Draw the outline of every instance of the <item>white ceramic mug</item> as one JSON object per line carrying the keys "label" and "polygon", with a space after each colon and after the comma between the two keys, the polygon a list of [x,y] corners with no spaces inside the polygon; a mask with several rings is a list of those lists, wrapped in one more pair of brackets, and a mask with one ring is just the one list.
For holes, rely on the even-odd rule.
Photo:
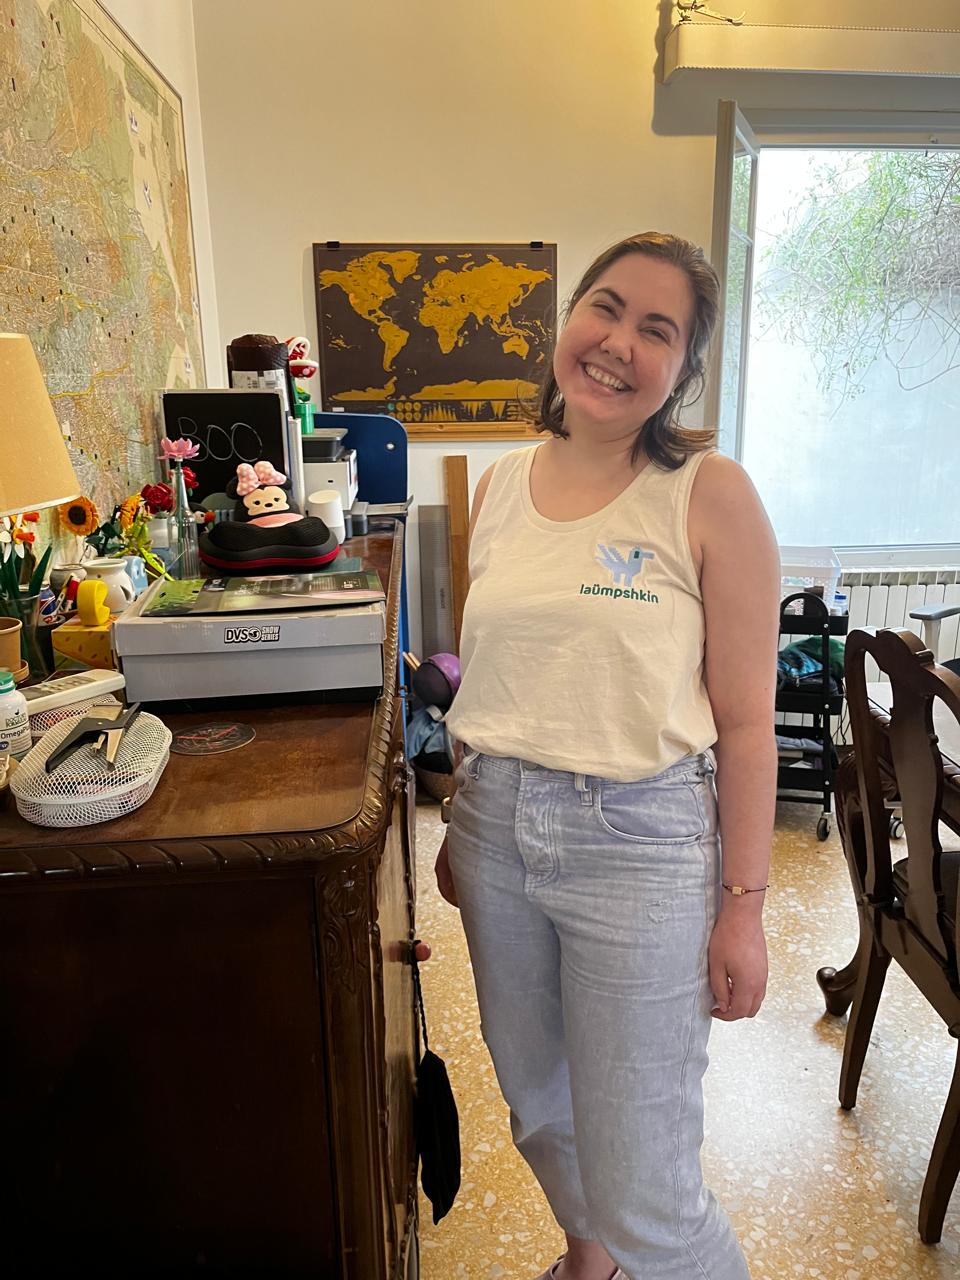
{"label": "white ceramic mug", "polygon": [[122,612],[136,597],[136,591],[122,559],[112,558],[97,558],[82,562],[88,578],[97,578],[103,581],[107,587],[106,605],[112,613]]}
{"label": "white ceramic mug", "polygon": [[322,519],[330,531],[336,536],[338,543],[342,543],[345,538],[345,525],[341,497],[338,490],[330,488],[316,491],[308,496],[306,505],[308,514]]}

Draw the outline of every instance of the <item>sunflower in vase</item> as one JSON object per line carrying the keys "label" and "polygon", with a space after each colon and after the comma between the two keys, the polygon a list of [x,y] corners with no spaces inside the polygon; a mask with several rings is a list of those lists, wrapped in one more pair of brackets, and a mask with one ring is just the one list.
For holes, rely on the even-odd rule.
{"label": "sunflower in vase", "polygon": [[157,487],[146,485],[143,492],[131,494],[114,508],[110,517],[101,522],[95,506],[88,498],[80,498],[60,507],[60,518],[62,526],[79,537],[100,557],[119,556],[140,556],[149,574],[154,577],[167,576],[164,564],[153,550],[149,530],[149,522],[154,512],[162,509],[162,504],[154,506],[144,493]]}
{"label": "sunflower in vase", "polygon": [[128,496],[117,510],[117,518],[123,543],[121,554],[139,556],[143,561],[151,577],[170,577],[163,562],[153,551],[149,527],[153,513],[147,500],[142,492]]}

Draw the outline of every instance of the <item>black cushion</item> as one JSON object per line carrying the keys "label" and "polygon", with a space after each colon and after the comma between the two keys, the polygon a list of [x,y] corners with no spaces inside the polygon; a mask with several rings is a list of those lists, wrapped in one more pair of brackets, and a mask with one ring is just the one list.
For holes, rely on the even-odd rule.
{"label": "black cushion", "polygon": [[321,548],[330,541],[330,532],[321,518],[308,516],[284,525],[265,527],[245,522],[227,521],[211,525],[207,541],[213,547],[232,552],[245,552],[249,550],[270,547],[299,548]]}
{"label": "black cushion", "polygon": [[199,555],[204,564],[221,572],[245,574],[300,572],[317,569],[327,564],[340,553],[337,538],[319,517],[304,517],[284,525],[269,527],[238,521],[225,521],[211,525],[199,539]]}
{"label": "black cushion", "polygon": [[[940,868],[944,897],[944,917],[950,927],[956,931],[956,916],[958,885],[960,878],[960,851],[945,851],[941,856]],[[893,865],[893,884],[898,897],[903,900],[909,892],[909,858],[905,858]]]}

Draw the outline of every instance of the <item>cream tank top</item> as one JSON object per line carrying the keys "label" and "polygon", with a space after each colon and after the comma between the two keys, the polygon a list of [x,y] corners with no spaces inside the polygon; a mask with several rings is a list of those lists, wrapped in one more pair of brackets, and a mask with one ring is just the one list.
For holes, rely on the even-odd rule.
{"label": "cream tank top", "polygon": [[546,519],[533,508],[529,480],[536,446],[509,451],[496,462],[471,541],[469,565],[471,583],[465,605],[461,637],[462,684],[445,719],[454,738],[485,754],[519,758],[551,768],[627,782],[654,776],[686,756],[702,752],[715,744],[716,728],[704,681],[704,615],[699,583],[689,547],[687,515],[693,480],[707,452],[695,453],[677,470],[667,471],[648,464],[619,496],[593,515],[566,523]]}

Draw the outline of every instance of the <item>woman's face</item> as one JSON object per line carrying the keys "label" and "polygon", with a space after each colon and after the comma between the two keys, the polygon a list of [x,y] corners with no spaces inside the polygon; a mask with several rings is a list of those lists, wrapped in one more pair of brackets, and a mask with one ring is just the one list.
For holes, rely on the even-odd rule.
{"label": "woman's face", "polygon": [[664,404],[682,375],[694,308],[693,290],[685,273],[673,265],[641,253],[627,253],[608,268],[577,303],[557,341],[554,353],[554,374],[564,400],[564,426],[571,430],[589,430],[611,440],[626,436],[633,437],[645,421]]}

